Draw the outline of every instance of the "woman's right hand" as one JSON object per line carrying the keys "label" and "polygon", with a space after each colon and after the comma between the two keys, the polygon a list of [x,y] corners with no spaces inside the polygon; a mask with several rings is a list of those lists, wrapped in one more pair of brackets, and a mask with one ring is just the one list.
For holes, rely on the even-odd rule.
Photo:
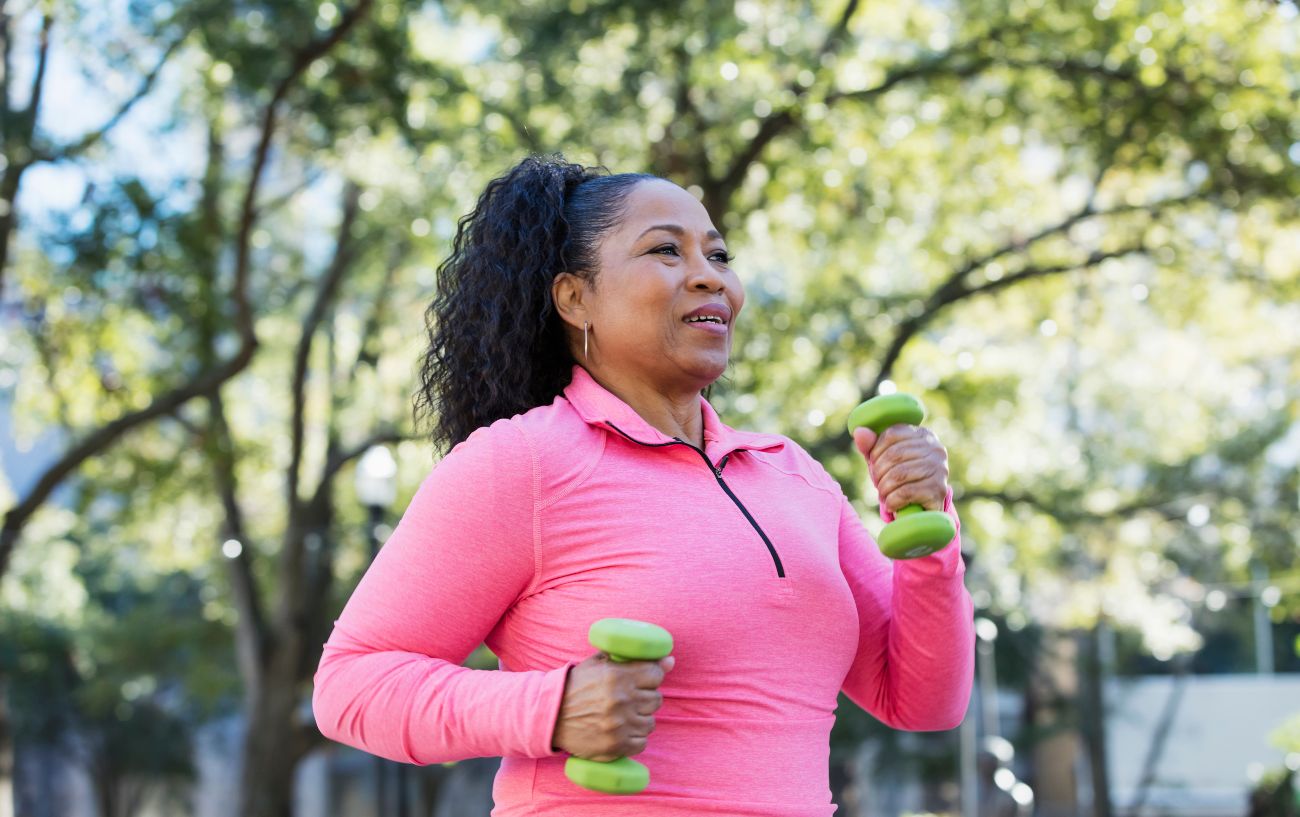
{"label": "woman's right hand", "polygon": [[645,751],[648,736],[654,727],[653,713],[662,705],[663,697],[658,688],[675,663],[673,655],[654,661],[614,662],[601,652],[574,666],[568,674],[564,695],[552,741],[554,747],[579,757],[605,762]]}

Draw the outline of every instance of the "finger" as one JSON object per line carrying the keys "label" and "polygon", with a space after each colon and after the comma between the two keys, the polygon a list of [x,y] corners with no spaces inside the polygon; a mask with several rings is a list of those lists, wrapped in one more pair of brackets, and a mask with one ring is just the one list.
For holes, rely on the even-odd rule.
{"label": "finger", "polygon": [[638,662],[638,666],[633,678],[634,687],[641,689],[655,689],[662,684],[665,677],[665,672],[659,662]]}
{"label": "finger", "polygon": [[874,466],[874,482],[879,492],[884,492],[904,482],[913,481],[918,473],[941,473],[946,479],[947,473],[947,462],[945,457],[932,451],[915,451],[910,455]]}
{"label": "finger", "polygon": [[942,446],[937,437],[930,429],[924,427],[905,425],[895,425],[886,429],[877,442],[873,454],[875,459],[879,459],[895,446],[904,443],[920,441],[927,441],[940,450]]}
{"label": "finger", "polygon": [[876,482],[878,492],[882,497],[896,490],[906,484],[912,483],[931,478],[941,481],[946,481],[948,474],[946,463],[929,459],[927,460],[912,460],[895,466],[881,473]]}
{"label": "finger", "polygon": [[877,440],[877,436],[875,432],[868,428],[864,427],[859,427],[853,430],[854,442],[864,459],[870,459],[869,455]]}
{"label": "finger", "polygon": [[890,463],[880,469],[876,477],[876,490],[882,493],[887,493],[892,489],[906,483],[912,483],[922,476],[938,475],[948,479],[948,461],[931,453],[908,458],[896,463]]}
{"label": "finger", "polygon": [[663,702],[663,694],[657,691],[640,690],[638,694],[636,705],[636,710],[639,715],[651,715],[661,707]]}
{"label": "finger", "polygon": [[947,460],[947,450],[932,437],[914,436],[891,442],[887,447],[882,443],[878,444],[872,460],[872,466],[879,468],[910,460],[933,459]]}
{"label": "finger", "polygon": [[906,484],[882,498],[882,504],[894,512],[911,505],[918,505],[927,510],[942,510],[947,490],[946,484],[936,480],[925,480]]}

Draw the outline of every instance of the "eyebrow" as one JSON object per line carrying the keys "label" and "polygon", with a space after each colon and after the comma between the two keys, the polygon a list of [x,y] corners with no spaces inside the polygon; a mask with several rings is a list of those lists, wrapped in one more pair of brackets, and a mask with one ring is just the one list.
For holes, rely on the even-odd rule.
{"label": "eyebrow", "polygon": [[[684,235],[686,231],[681,226],[674,224],[662,224],[649,227],[638,236],[637,240],[639,240],[647,234],[655,230],[662,230],[670,232],[680,236]],[[706,234],[706,238],[714,238],[721,239],[724,237],[716,230],[709,230]]]}

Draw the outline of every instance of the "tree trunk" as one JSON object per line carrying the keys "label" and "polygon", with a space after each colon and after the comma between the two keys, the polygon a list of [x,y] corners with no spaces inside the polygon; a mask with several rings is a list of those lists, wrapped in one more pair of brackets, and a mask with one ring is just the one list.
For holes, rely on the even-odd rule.
{"label": "tree trunk", "polygon": [[1050,631],[1045,633],[1043,649],[1037,654],[1026,693],[1026,725],[1031,735],[1037,736],[1033,744],[1030,783],[1035,792],[1038,812],[1041,817],[1078,817],[1078,783],[1075,773],[1079,742],[1072,720],[1066,709],[1066,701],[1075,698],[1077,686],[1076,641]]}
{"label": "tree trunk", "polygon": [[293,810],[294,773],[297,763],[296,724],[300,701],[294,669],[298,661],[290,661],[284,650],[268,658],[261,682],[249,691],[246,707],[246,731],[243,743],[243,760],[239,811],[240,817],[291,817]]}
{"label": "tree trunk", "polygon": [[1111,817],[1112,811],[1106,749],[1105,710],[1099,630],[1103,626],[1099,623],[1081,635],[1082,647],[1080,656],[1082,665],[1081,704],[1081,726],[1088,755],[1093,794],[1093,817]]}

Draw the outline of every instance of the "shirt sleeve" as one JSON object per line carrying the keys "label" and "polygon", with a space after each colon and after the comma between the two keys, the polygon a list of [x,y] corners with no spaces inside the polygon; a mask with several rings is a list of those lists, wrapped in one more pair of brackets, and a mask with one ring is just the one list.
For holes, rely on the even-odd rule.
{"label": "shirt sleeve", "polygon": [[385,758],[422,765],[485,756],[549,757],[562,754],[550,745],[571,664],[548,670],[514,672],[470,669],[461,665],[535,579],[536,461],[524,432],[507,420],[498,420],[452,449],[423,480],[406,510],[335,622],[314,677],[312,704],[318,728],[328,738]]}
{"label": "shirt sleeve", "polygon": [[884,556],[842,491],[839,548],[841,567],[854,596],[860,623],[858,649],[842,687],[847,697],[891,728],[916,731],[948,730],[960,724],[967,710],[973,682],[974,662],[973,603],[964,584],[964,565],[960,550],[960,525],[949,490],[943,506],[958,528],[958,534],[945,548],[921,558],[895,561]]}

